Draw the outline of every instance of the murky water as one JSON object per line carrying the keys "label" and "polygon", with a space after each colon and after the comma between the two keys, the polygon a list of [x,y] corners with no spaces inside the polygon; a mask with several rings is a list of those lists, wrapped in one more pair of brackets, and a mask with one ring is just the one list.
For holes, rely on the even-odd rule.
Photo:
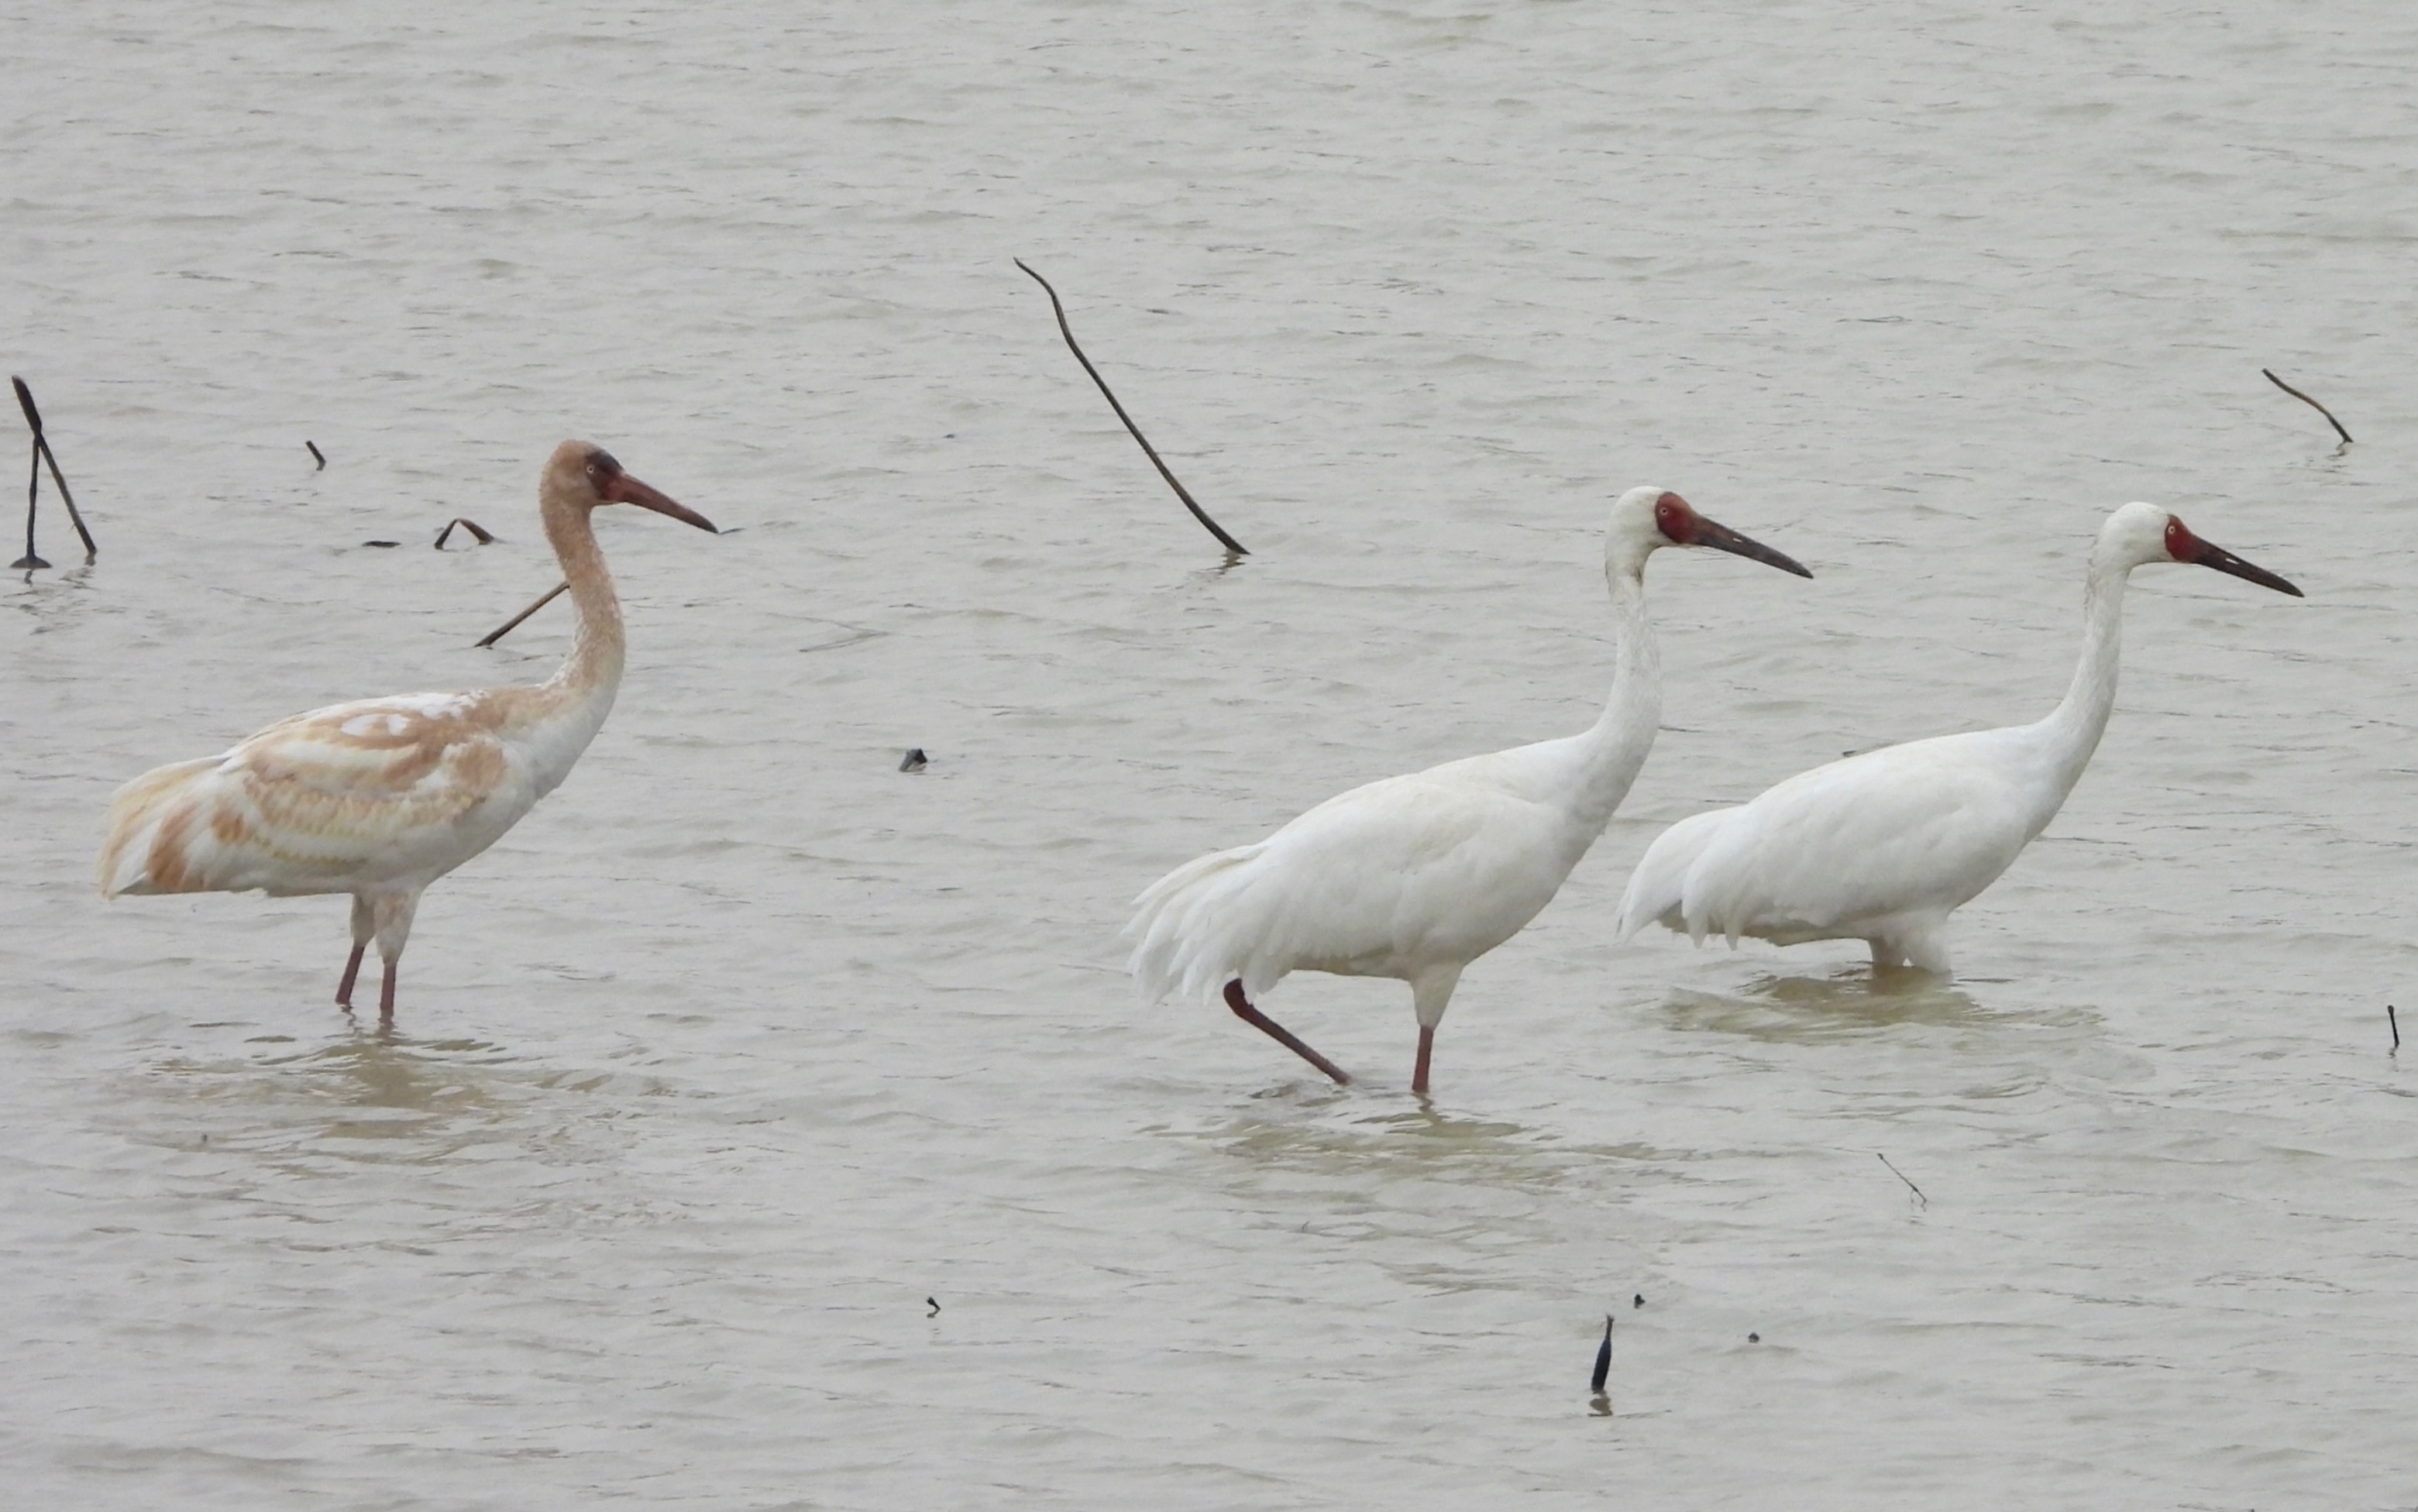
{"label": "murky water", "polygon": [[[0,805],[16,866],[0,901],[4,1464],[14,1500],[41,1507],[1024,1506],[2418,1506],[2418,1071],[2389,1055],[2385,1008],[2412,978],[2411,513],[2415,14],[2370,4],[1943,8],[854,7],[74,7],[12,20],[0,324],[106,554],[6,588]],[[1814,583],[1696,555],[1654,563],[1669,727],[1619,819],[1537,925],[1469,971],[1441,1036],[1433,1107],[1406,1093],[1414,1027],[1400,985],[1297,977],[1273,1005],[1367,1083],[1340,1093],[1217,1010],[1136,1004],[1115,933],[1143,883],[1367,778],[1583,726],[1609,679],[1599,540],[1607,500],[1653,481],[1813,565]],[[424,901],[391,1040],[328,1006],[345,944],[342,900],[92,897],[97,816],[117,781],[336,698],[543,677],[568,637],[559,608],[488,653],[468,643],[554,578],[531,508],[539,460],[575,433],[737,534],[609,521],[633,646],[620,708],[565,789]],[[2064,687],[2089,532],[2134,496],[2303,585],[2305,603],[2181,569],[2137,574],[2119,710],[2096,763],[2051,832],[1960,920],[1954,986],[1875,988],[1851,945],[1729,952],[1607,939],[1626,870],[1662,824],[1852,748],[2038,715]],[[1017,254],[1056,279],[1088,345],[1184,478],[1256,555],[1226,572],[1076,371]],[[1583,1389],[1604,1312],[1620,1316],[1608,1418]],[[2348,451],[2258,368],[2317,391],[2361,438]],[[456,513],[503,535],[479,551],[427,549]]]}

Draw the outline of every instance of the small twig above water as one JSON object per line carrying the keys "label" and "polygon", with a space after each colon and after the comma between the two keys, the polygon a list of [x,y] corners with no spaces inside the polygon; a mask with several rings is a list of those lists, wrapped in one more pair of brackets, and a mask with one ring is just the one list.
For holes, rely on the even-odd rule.
{"label": "small twig above water", "polygon": [[927,1296],[926,1303],[928,1308],[927,1317],[938,1317],[941,1310],[941,1306],[934,1297]]}
{"label": "small twig above water", "polygon": [[1885,1166],[1903,1182],[1917,1198],[1925,1209],[1928,1204],[1927,1198],[1919,1187],[1891,1163],[1885,1154],[1876,1152],[1876,1155]]}
{"label": "small twig above water", "polygon": [[2388,1004],[2387,1010],[2389,1026],[2392,1037],[2392,1046],[2390,1053],[2396,1055],[2400,1045],[2395,1010],[2394,1005]]}
{"label": "small twig above water", "polygon": [[1590,1381],[1590,1392],[1599,1397],[1604,1394],[1611,1363],[1614,1317],[1607,1313],[1602,1338],[1594,1364]]}
{"label": "small twig above water", "polygon": [[306,439],[306,448],[314,457],[316,464],[315,470],[323,470],[327,465],[327,459],[314,442]]}
{"label": "small twig above water", "polygon": [[97,559],[97,543],[75,505],[72,496],[46,436],[42,420],[25,379],[13,375],[10,380],[22,410],[33,435],[34,455],[29,489],[26,557],[12,566],[17,569],[50,566],[36,554],[34,539],[35,525],[34,514],[40,473],[45,463],[65,505],[72,526],[85,546],[87,566]]}
{"label": "small twig above water", "polygon": [[2279,389],[2317,409],[2334,427],[2345,444],[2352,443],[2353,438],[2335,416],[2323,405],[2306,393],[2286,382],[2270,370],[2262,368],[2261,373]]}
{"label": "small twig above water", "polygon": [[1105,380],[1077,343],[1059,297],[1046,279],[1019,259],[1015,259],[1016,264],[1045,289],[1065,343],[1106,398],[1120,420],[1162,477],[1199,522],[1231,552],[1240,557],[1248,554],[1248,550],[1211,518],[1177,479],[1124,408]]}
{"label": "small twig above water", "polygon": [[497,539],[493,534],[466,517],[457,517],[449,523],[437,535],[435,543],[435,549],[443,550],[453,530],[457,527],[463,528],[481,545],[491,543]]}
{"label": "small twig above water", "polygon": [[559,584],[503,624],[474,643],[478,648],[490,648],[568,589],[568,583]]}

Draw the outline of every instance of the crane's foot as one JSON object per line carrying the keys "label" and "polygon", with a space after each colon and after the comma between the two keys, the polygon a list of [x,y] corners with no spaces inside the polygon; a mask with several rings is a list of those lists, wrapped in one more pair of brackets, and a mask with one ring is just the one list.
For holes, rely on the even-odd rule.
{"label": "crane's foot", "polygon": [[1224,993],[1227,1003],[1236,1016],[1258,1028],[1298,1055],[1339,1085],[1350,1085],[1350,1077],[1332,1062],[1250,1004],[1244,993],[1240,980],[1236,978],[1227,984]]}
{"label": "crane's foot", "polygon": [[1429,1091],[1430,1071],[1434,1033],[1434,1026],[1421,1025],[1412,1088],[1413,1092],[1425,1096]]}
{"label": "crane's foot", "polygon": [[352,950],[335,995],[336,1004],[348,1010],[352,1007],[351,998],[365,954],[365,943],[357,943]]}

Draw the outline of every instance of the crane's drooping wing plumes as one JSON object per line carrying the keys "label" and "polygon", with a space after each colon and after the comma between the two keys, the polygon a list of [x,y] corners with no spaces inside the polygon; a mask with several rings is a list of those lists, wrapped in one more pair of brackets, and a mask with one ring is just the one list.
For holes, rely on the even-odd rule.
{"label": "crane's drooping wing plumes", "polygon": [[1708,935],[1762,938],[1784,944],[1822,939],[1864,938],[1867,928],[1910,914],[1944,916],[1995,881],[2057,810],[2016,781],[2007,762],[1975,758],[2031,732],[2022,727],[1944,737],[1875,751],[1814,769],[1781,783],[1745,805],[1694,816],[1659,836],[1630,878],[1616,925],[1622,939],[1656,920],[1700,941]]}
{"label": "crane's drooping wing plumes", "polygon": [[99,872],[103,894],[262,890],[280,894],[346,892],[401,879],[434,878],[481,851],[534,803],[540,792],[507,741],[495,731],[488,694],[411,695],[335,706],[280,721],[222,755],[160,768],[125,785],[113,799]]}
{"label": "crane's drooping wing plumes", "polygon": [[1372,783],[1327,800],[1261,842],[1201,857],[1171,873],[1141,894],[1126,935],[1137,942],[1131,965],[1148,995],[1214,998],[1228,980],[1239,979],[1253,997],[1296,968],[1355,975],[1408,975],[1408,968],[1431,958],[1472,959],[1514,935],[1549,902],[1585,848],[1569,850],[1567,822],[1555,808],[1523,793],[1517,768],[1534,748],[1520,748]]}

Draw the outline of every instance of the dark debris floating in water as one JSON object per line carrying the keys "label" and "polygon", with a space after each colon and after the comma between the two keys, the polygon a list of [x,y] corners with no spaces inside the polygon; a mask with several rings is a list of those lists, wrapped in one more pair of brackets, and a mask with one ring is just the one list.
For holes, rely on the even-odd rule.
{"label": "dark debris floating in water", "polygon": [[458,527],[469,534],[479,545],[493,543],[497,538],[493,534],[467,517],[455,517],[436,536],[435,548],[442,551],[454,530]]}
{"label": "dark debris floating in water", "polygon": [[898,766],[898,771],[911,773],[919,772],[925,770],[928,763],[927,756],[921,747],[908,750]]}

